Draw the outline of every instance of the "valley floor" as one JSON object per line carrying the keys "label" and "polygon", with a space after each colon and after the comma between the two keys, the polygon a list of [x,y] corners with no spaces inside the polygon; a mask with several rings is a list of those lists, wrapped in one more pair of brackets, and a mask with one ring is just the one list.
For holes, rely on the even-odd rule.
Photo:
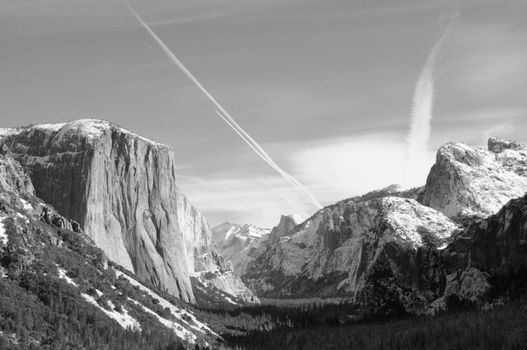
{"label": "valley floor", "polygon": [[374,322],[345,325],[307,326],[296,328],[280,328],[269,331],[252,331],[245,335],[233,336],[226,336],[227,341],[226,348],[239,350],[252,349],[311,349],[315,350],[324,349],[431,349],[458,349],[462,350],[471,349],[527,349],[527,301],[518,302],[489,311],[481,311],[477,310],[452,312],[434,317],[419,317],[403,318],[386,322]]}

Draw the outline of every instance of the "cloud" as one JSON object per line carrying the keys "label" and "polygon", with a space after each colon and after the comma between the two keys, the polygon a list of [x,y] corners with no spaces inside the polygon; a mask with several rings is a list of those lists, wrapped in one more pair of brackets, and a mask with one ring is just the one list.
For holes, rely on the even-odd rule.
{"label": "cloud", "polygon": [[[265,145],[272,149],[287,149],[289,154],[284,154],[282,160],[294,176],[299,179],[321,200],[323,205],[329,205],[344,199],[388,186],[402,181],[406,147],[404,136],[378,133],[352,137],[305,142],[276,143]],[[305,199],[303,195],[294,189],[281,177],[273,174],[263,166],[259,169],[241,169],[231,172],[219,173],[205,177],[192,176],[196,171],[183,171],[189,175],[179,177],[181,189],[206,216],[213,225],[226,221],[255,224],[265,227],[271,227],[276,224],[280,215],[293,213],[308,217],[316,211]],[[430,168],[434,164],[435,152],[426,152],[426,159],[416,171],[414,186],[424,185]]]}
{"label": "cloud", "polygon": [[[357,137],[329,140],[298,152],[291,160],[298,174],[306,183],[311,184],[311,188],[320,199],[327,204],[352,196],[362,194],[372,190],[379,189],[395,183],[400,183],[403,177],[404,163],[406,148],[405,139],[387,134],[371,134]],[[413,186],[424,185],[429,170],[434,161],[434,152],[427,151],[424,155],[424,161],[416,166]]]}
{"label": "cloud", "polygon": [[299,194],[280,177],[275,175],[267,176],[255,176],[250,174],[236,173],[218,173],[212,176],[202,177],[180,176],[178,178],[181,190],[191,199],[193,203],[207,218],[212,226],[228,221],[239,223],[249,223],[264,227],[271,227],[277,224],[281,214],[298,214],[307,217],[314,213],[313,208],[305,203],[304,198],[298,198]]}

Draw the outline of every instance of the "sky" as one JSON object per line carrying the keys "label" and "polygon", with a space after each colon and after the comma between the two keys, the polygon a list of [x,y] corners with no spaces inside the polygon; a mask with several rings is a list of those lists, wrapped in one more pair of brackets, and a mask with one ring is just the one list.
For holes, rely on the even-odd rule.
{"label": "sky", "polygon": [[[438,147],[450,140],[483,147],[490,135],[527,142],[527,2],[523,0],[207,0],[129,0],[130,4],[248,134],[265,150],[275,163],[306,187],[323,206],[399,182],[411,187],[424,184]],[[179,186],[213,226],[226,221],[272,227],[283,214],[296,213],[308,218],[318,207],[268,165],[214,112],[215,108],[203,93],[177,68],[119,0],[0,0],[0,127],[96,118],[108,120],[174,148]],[[410,131],[418,113],[422,114],[418,145],[419,162],[408,163]]]}

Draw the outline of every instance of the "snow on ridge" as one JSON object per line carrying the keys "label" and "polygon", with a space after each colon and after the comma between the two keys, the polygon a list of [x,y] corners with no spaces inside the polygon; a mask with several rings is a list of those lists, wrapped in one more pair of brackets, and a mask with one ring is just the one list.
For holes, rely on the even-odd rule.
{"label": "snow on ridge", "polygon": [[159,300],[159,304],[164,308],[168,308],[173,315],[175,317],[183,324],[189,327],[202,334],[209,333],[219,338],[219,335],[213,331],[205,324],[201,322],[191,313],[174,305],[153,291],[131,277],[125,274],[118,270],[115,270],[116,275],[118,278],[122,276],[126,279],[133,285],[137,287],[141,290],[145,292],[151,297]]}
{"label": "snow on ridge", "polygon": [[89,303],[95,306],[104,313],[110,318],[118,322],[119,325],[124,329],[130,329],[137,332],[141,331],[141,326],[139,322],[131,316],[129,314],[127,310],[123,307],[123,313],[120,313],[114,310],[115,306],[110,300],[107,304],[112,308],[112,312],[99,305],[97,301],[91,296],[81,292],[81,296]]}
{"label": "snow on ridge", "polygon": [[43,129],[53,131],[58,131],[67,124],[65,123],[50,123],[48,124],[38,124],[31,127],[29,128],[32,129]]}
{"label": "snow on ridge", "polygon": [[452,233],[460,227],[439,211],[422,205],[412,199],[396,197],[384,197],[382,200],[384,204],[388,206],[388,211],[386,217],[387,222],[391,225],[402,238],[408,241],[416,247],[423,246],[422,232],[421,234],[419,228],[425,228],[434,233],[437,238],[444,239],[451,237]]}
{"label": "snow on ridge", "polygon": [[9,136],[17,133],[18,131],[18,129],[14,128],[0,128],[0,138],[4,136]]}
{"label": "snow on ridge", "polygon": [[183,327],[179,324],[173,321],[165,319],[156,313],[134,299],[128,298],[128,300],[141,308],[146,312],[157,318],[157,319],[161,324],[170,329],[180,338],[188,341],[192,343],[195,343],[197,339],[197,336]]}
{"label": "snow on ridge", "polygon": [[217,244],[222,245],[226,242],[234,238],[244,240],[249,239],[258,239],[270,233],[270,229],[259,228],[259,227],[249,224],[235,224],[226,222],[213,228],[212,229],[212,237],[213,241]]}
{"label": "snow on ridge", "polygon": [[78,133],[90,139],[94,139],[99,137],[103,135],[105,131],[110,128],[110,123],[105,121],[94,119],[80,119],[68,123],[64,125],[59,129],[57,134],[55,135],[54,139],[58,141],[62,140],[65,135],[69,133]]}

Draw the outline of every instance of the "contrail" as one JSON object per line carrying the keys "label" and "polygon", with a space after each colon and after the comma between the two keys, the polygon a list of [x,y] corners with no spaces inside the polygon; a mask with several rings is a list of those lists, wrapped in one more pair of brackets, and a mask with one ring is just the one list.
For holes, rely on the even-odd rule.
{"label": "contrail", "polygon": [[[295,203],[294,203],[286,196],[276,188],[273,184],[262,177],[260,177],[260,180],[263,182],[270,188],[280,197],[287,203],[288,203],[291,208],[296,211],[298,207],[299,206]],[[302,213],[302,215],[305,215],[305,213]]]}
{"label": "contrail", "polygon": [[407,163],[405,169],[405,182],[414,185],[412,179],[408,179],[408,173],[415,174],[417,169],[422,163],[426,154],[431,131],[431,123],[433,116],[433,112],[435,96],[435,66],[437,58],[444,43],[455,25],[458,14],[457,13],[449,18],[444,32],[434,45],[423,68],[417,81],[412,102],[412,108],[411,112],[412,118],[409,132],[406,139],[407,145]]}
{"label": "contrail", "polygon": [[297,180],[290,175],[276,164],[259,144],[246,133],[232,118],[227,115],[225,115],[216,109],[215,112],[240,136],[249,146],[256,154],[257,154],[269,165],[294,187],[299,190],[305,193],[313,203],[319,209],[323,208],[318,201],[310,191]]}
{"label": "contrail", "polygon": [[157,43],[174,64],[195,84],[216,107],[216,112],[251,148],[259,156],[293,186],[305,193],[314,205],[320,209],[322,206],[310,191],[298,181],[278,166],[259,144],[238,125],[232,117],[197,79],[183,64],[159,37],[127,2],[126,0],[122,0],[128,9]]}

